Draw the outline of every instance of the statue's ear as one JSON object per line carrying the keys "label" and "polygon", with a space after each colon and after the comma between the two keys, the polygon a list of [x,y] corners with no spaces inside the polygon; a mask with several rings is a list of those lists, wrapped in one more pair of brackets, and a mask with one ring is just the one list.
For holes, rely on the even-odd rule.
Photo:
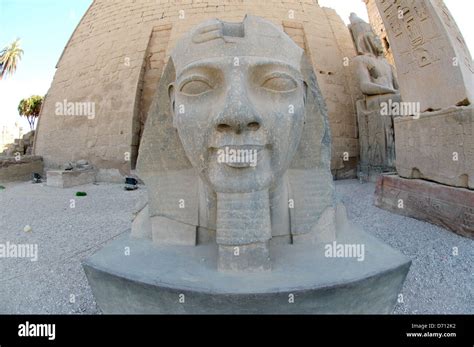
{"label": "statue's ear", "polygon": [[168,86],[168,94],[170,102],[170,113],[173,119],[173,127],[176,128],[176,116],[175,97],[175,85],[176,84],[172,83]]}

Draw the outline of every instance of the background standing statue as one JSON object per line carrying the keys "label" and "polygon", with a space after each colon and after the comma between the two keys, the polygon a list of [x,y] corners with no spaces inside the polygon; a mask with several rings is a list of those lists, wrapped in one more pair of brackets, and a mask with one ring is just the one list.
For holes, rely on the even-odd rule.
{"label": "background standing statue", "polygon": [[369,24],[365,22],[353,13],[350,18],[351,22],[350,29],[358,55],[353,61],[361,92],[365,98],[358,101],[357,106],[361,162],[361,171],[369,174],[380,172],[395,171],[395,141],[393,119],[392,105],[401,102],[399,88],[394,69],[384,57],[384,52],[381,40],[373,31]]}

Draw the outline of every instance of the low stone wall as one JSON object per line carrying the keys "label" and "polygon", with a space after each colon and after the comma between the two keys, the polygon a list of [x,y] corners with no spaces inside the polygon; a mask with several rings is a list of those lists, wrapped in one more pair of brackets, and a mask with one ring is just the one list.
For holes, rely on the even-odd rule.
{"label": "low stone wall", "polygon": [[0,183],[4,182],[23,181],[27,181],[31,179],[33,173],[43,174],[43,161],[42,157],[38,156],[22,156],[17,158],[13,157],[0,157]]}
{"label": "low stone wall", "polygon": [[20,138],[14,140],[14,142],[6,145],[2,155],[5,156],[14,156],[18,153],[21,155],[26,155],[31,156],[32,154],[35,135],[35,131],[33,130],[28,133],[24,135]]}

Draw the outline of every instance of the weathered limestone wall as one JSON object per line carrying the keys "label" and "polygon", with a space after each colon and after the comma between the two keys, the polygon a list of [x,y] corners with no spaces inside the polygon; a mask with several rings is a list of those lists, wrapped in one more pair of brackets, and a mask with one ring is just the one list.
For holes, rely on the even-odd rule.
{"label": "weathered limestone wall", "polygon": [[[333,10],[320,8],[314,0],[201,0],[166,1],[162,0],[115,1],[96,0],[84,16],[70,40],[58,64],[58,68],[44,105],[38,128],[35,153],[44,157],[46,167],[53,168],[72,160],[86,159],[99,169],[98,180],[116,178],[133,170],[144,121],[162,72],[163,67],[177,39],[192,27],[206,19],[215,17],[229,21],[241,21],[246,13],[266,18],[283,27],[298,44],[306,49],[318,74],[318,81],[328,106],[333,138],[333,171],[341,175],[357,163],[358,149],[356,121],[351,71],[343,65],[344,58],[352,58],[355,54],[349,33],[343,22]],[[93,102],[95,106],[95,117],[56,115],[56,103],[65,100],[72,102]],[[349,153],[349,161],[343,161],[344,153]]]}
{"label": "weathered limestone wall", "polygon": [[[323,9],[327,16],[339,52],[338,56],[334,57],[332,73],[324,74],[324,71],[319,71],[318,81],[327,105],[332,135],[332,157],[331,170],[335,172],[337,177],[346,178],[355,177],[359,156],[359,146],[356,107],[355,103],[359,96],[360,92],[353,70],[350,65],[351,60],[356,54],[350,32],[334,9],[324,8]],[[333,45],[318,48],[316,45],[313,50],[324,52],[322,55],[325,59],[334,55],[333,50]],[[346,172],[347,168],[354,168],[354,171]],[[319,66],[319,62],[313,62],[315,66]],[[345,161],[344,155],[348,156],[349,160]],[[320,66],[324,66],[322,61]]]}

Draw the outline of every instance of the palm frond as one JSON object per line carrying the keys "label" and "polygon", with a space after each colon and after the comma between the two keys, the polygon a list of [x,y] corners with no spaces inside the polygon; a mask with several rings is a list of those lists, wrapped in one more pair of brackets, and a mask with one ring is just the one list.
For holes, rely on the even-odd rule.
{"label": "palm frond", "polygon": [[10,45],[6,47],[0,51],[0,79],[2,79],[8,75],[13,75],[17,69],[18,64],[21,59],[24,52],[21,48],[19,42],[19,38]]}

